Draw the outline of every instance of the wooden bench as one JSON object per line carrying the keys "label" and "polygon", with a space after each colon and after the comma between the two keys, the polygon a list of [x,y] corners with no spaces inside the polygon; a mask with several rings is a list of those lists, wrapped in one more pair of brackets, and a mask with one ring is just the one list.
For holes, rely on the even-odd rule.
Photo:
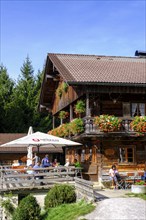
{"label": "wooden bench", "polygon": [[87,172],[83,172],[83,178],[87,180],[96,181],[97,181],[98,177],[97,179],[98,168],[97,170],[97,165],[95,164],[90,164]]}

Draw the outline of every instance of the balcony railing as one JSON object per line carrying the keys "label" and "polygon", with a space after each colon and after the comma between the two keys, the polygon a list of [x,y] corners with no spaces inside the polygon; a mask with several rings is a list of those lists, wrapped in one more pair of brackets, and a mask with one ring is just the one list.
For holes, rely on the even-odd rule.
{"label": "balcony railing", "polygon": [[[101,132],[97,125],[95,125],[94,120],[95,119],[91,117],[88,117],[84,118],[85,131],[83,131],[87,134],[94,134],[98,133],[100,134]],[[120,129],[117,131],[115,132],[126,132],[124,133],[135,132],[131,129],[130,124],[132,120],[132,118],[130,119],[121,118],[122,121]],[[111,131],[110,132],[111,134]]]}

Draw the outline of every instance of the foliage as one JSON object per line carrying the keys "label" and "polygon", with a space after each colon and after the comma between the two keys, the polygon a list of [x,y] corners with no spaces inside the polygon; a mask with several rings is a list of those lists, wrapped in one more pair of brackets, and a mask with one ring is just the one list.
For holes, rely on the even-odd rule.
{"label": "foliage", "polygon": [[62,87],[63,91],[66,93],[68,91],[68,87],[69,87],[67,83],[65,82],[63,82]]}
{"label": "foliage", "polygon": [[75,106],[75,112],[76,114],[80,114],[85,112],[85,102],[82,100],[78,100],[76,105]]}
{"label": "foliage", "polygon": [[45,208],[46,210],[51,207],[55,207],[65,203],[72,203],[76,201],[76,196],[74,187],[70,185],[66,184],[56,184],[55,186],[51,188],[49,192],[47,194],[45,198]]}
{"label": "foliage", "polygon": [[65,82],[61,82],[63,83],[59,84],[58,88],[56,90],[56,96],[60,98],[61,98],[64,92],[67,93],[69,85],[68,87],[68,84]]}
{"label": "foliage", "polygon": [[82,119],[81,118],[77,118],[73,120],[70,124],[70,130],[71,134],[74,134],[72,135],[80,133],[84,131],[84,124]]}
{"label": "foliage", "polygon": [[130,126],[134,131],[142,133],[140,132],[146,132],[146,116],[135,116],[133,120],[130,124]]}
{"label": "foliage", "polygon": [[146,185],[145,181],[139,180],[138,179],[135,183],[135,185]]}
{"label": "foliage", "polygon": [[72,135],[78,134],[84,131],[84,124],[82,119],[81,118],[77,118],[75,119],[71,122],[69,123],[63,124],[56,128],[49,131],[48,133],[52,135],[62,137],[66,137]]}
{"label": "foliage", "polygon": [[57,86],[59,87],[56,89],[56,96],[60,98],[62,97],[63,92],[61,86]]}
{"label": "foliage", "polygon": [[68,117],[68,112],[64,111],[60,111],[59,113],[59,117],[60,119],[64,119]]}
{"label": "foliage", "polygon": [[63,124],[58,127],[54,129],[49,131],[48,133],[52,135],[62,137],[66,137],[70,135],[70,123],[65,123],[67,124]]}
{"label": "foliage", "polygon": [[28,195],[28,196],[21,200],[20,204],[19,205],[16,209],[13,216],[13,220],[40,220],[40,212],[41,210],[36,200],[36,198],[31,195]]}
{"label": "foliage", "polygon": [[15,208],[13,204],[12,193],[8,193],[10,194],[6,194],[3,196],[7,197],[7,198],[1,201],[1,205],[5,210],[6,215],[8,216],[12,216],[15,210]]}
{"label": "foliage", "polygon": [[7,131],[6,126],[9,122],[6,119],[7,107],[12,100],[12,96],[14,85],[15,85],[13,81],[9,78],[6,67],[5,68],[2,64],[0,67],[0,132],[3,133],[1,132],[5,132]]}
{"label": "foliage", "polygon": [[140,198],[144,200],[146,200],[146,194],[142,193],[128,193],[125,195],[128,195],[130,197],[136,197]]}
{"label": "foliage", "polygon": [[101,131],[105,132],[109,132],[118,131],[120,129],[122,120],[112,115],[99,115],[101,116],[96,116],[94,119],[94,123],[98,126]]}
{"label": "foliage", "polygon": [[41,88],[42,78],[44,71],[38,71],[36,77],[34,77],[34,71],[30,60],[28,56],[27,57],[23,64],[21,68],[21,73],[18,80],[17,84],[12,81],[8,76],[6,68],[1,65],[0,68],[0,113],[1,111],[0,118],[0,132],[13,133],[22,132],[27,133],[29,126],[33,126],[34,131],[39,130],[45,132],[52,127],[51,115],[46,112],[38,113],[38,105],[40,93]]}
{"label": "foliage", "polygon": [[68,204],[63,204],[59,206],[54,208],[50,208],[47,213],[47,217],[46,214],[45,212],[43,220],[74,220],[78,219],[79,216],[85,215],[89,213],[95,209],[95,206],[91,203],[86,203],[86,202],[82,200],[82,201],[76,203]]}

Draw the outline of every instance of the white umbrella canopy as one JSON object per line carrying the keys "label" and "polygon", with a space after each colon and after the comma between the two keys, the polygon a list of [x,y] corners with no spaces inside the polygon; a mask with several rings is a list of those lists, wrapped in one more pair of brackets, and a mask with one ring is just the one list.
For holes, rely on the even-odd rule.
{"label": "white umbrella canopy", "polygon": [[20,146],[24,146],[28,145],[39,146],[37,147],[48,145],[48,147],[55,147],[60,146],[58,147],[68,146],[81,145],[83,144],[79,143],[69,140],[63,138],[59,138],[59,137],[47,134],[40,132],[35,132],[35,133],[27,135],[28,136],[23,137],[1,145],[1,147],[11,147],[19,145]]}

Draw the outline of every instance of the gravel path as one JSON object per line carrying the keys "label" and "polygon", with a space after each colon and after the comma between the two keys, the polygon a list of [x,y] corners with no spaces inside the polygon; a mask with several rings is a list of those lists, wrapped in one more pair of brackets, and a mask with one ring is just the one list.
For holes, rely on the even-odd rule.
{"label": "gravel path", "polygon": [[96,209],[91,213],[81,217],[78,219],[95,220],[146,220],[146,201],[139,198],[107,198],[109,199],[105,199],[97,203]]}

